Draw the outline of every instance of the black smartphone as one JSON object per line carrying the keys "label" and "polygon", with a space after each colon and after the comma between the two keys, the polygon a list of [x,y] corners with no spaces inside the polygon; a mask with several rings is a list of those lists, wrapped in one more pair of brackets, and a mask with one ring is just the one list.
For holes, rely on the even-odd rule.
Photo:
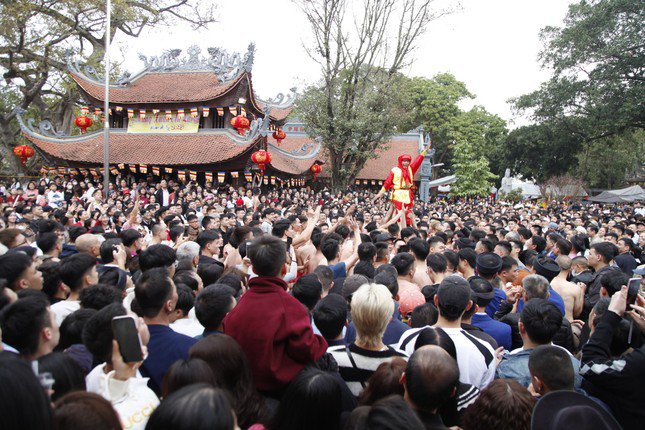
{"label": "black smartphone", "polygon": [[143,360],[142,347],[141,342],[134,318],[130,316],[119,316],[112,319],[112,328],[114,337],[118,343],[121,354],[125,363],[134,362],[138,362]]}
{"label": "black smartphone", "polygon": [[639,278],[631,278],[628,283],[627,301],[627,305],[635,304],[636,300],[636,296],[638,295],[640,288],[641,279]]}

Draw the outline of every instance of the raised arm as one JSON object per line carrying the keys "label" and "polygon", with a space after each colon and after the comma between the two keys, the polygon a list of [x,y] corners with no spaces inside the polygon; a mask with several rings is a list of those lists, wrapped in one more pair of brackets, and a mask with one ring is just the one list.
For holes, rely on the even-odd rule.
{"label": "raised arm", "polygon": [[307,223],[307,227],[299,234],[293,239],[292,245],[295,247],[302,245],[309,241],[313,232],[313,230],[317,224],[319,219],[322,207],[319,205],[316,209],[313,215],[308,217]]}

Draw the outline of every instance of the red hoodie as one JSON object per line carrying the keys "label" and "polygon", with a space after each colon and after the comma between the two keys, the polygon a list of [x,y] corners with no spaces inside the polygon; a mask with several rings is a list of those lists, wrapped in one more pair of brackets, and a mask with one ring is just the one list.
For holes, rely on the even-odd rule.
{"label": "red hoodie", "polygon": [[289,384],[304,366],[319,359],[327,350],[327,343],[323,337],[314,334],[309,315],[305,307],[288,293],[286,282],[279,278],[269,277],[256,277],[249,281],[249,291],[244,294],[237,305],[226,317],[223,322],[224,332],[234,338],[240,345],[248,358],[257,388],[261,391],[277,391]]}

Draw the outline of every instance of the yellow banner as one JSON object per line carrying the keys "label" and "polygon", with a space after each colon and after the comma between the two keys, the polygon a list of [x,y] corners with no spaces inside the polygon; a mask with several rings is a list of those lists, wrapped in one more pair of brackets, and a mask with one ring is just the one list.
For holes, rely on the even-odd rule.
{"label": "yellow banner", "polygon": [[138,117],[133,117],[129,119],[127,133],[171,133],[175,134],[190,133],[197,133],[199,128],[199,117],[185,116],[181,119],[175,114],[168,120],[165,115],[155,114],[157,115],[148,115],[142,120]]}

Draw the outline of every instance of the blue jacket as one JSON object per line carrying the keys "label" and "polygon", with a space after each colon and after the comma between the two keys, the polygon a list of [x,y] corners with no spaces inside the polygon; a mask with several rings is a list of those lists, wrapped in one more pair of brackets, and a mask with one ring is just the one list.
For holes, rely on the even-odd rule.
{"label": "blue jacket", "polygon": [[[498,379],[505,378],[513,379],[525,387],[528,387],[531,382],[531,378],[528,366],[529,357],[533,349],[525,349],[519,348],[511,352],[504,355],[497,368],[495,377]],[[579,373],[580,367],[580,362],[574,356],[569,353],[574,370],[575,380],[574,385],[577,389],[581,386],[582,378]]]}
{"label": "blue jacket", "polygon": [[188,352],[191,346],[195,344],[198,340],[188,336],[175,332],[169,326],[152,324],[148,326],[150,334],[150,340],[147,346],[148,352],[148,356],[141,366],[140,371],[143,376],[150,378],[148,383],[149,387],[159,395],[163,379],[170,366],[176,361],[180,359],[188,359]]}
{"label": "blue jacket", "polygon": [[[554,289],[549,286],[549,301],[555,305],[561,312],[564,317],[565,315],[565,307],[564,302],[562,298]],[[518,315],[523,308],[523,299],[520,299],[518,303],[517,310]]]}
{"label": "blue jacket", "polygon": [[486,314],[474,314],[472,318],[471,324],[481,329],[495,339],[499,346],[503,346],[508,351],[512,350],[512,339],[511,328],[508,324],[495,320]]}
{"label": "blue jacket", "polygon": [[506,295],[503,290],[498,288],[494,288],[494,296],[490,303],[487,306],[485,310],[486,314],[493,319],[495,314],[500,306],[501,301],[506,300]]}

